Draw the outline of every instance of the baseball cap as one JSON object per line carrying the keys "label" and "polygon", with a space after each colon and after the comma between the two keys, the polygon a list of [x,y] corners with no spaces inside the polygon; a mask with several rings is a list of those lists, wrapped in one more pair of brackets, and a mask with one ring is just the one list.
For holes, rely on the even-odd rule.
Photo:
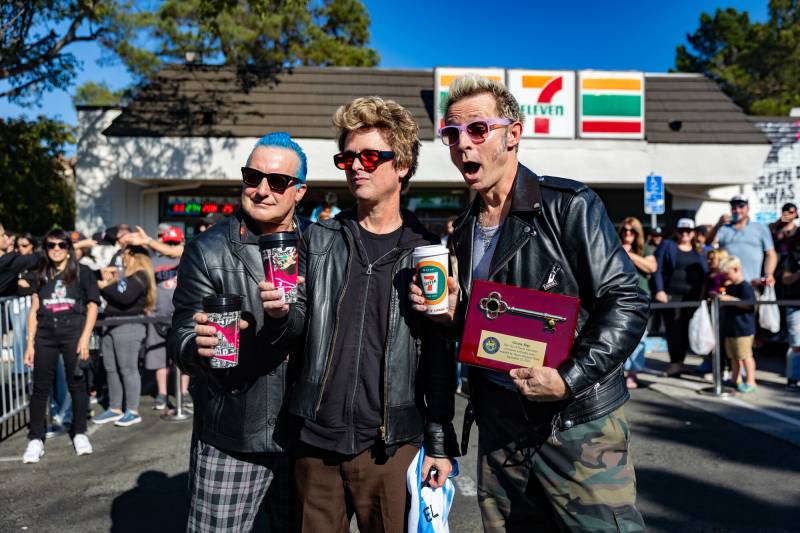
{"label": "baseball cap", "polygon": [[749,198],[747,195],[741,194],[735,194],[730,200],[730,204],[749,204]]}
{"label": "baseball cap", "polygon": [[161,233],[160,237],[162,242],[167,243],[179,243],[183,242],[184,238],[184,233],[179,227],[171,226]]}
{"label": "baseball cap", "polygon": [[648,233],[650,234],[648,235],[655,235],[659,236],[663,235],[663,231],[661,227],[656,226],[656,227],[650,229]]}
{"label": "baseball cap", "polygon": [[677,222],[676,228],[681,229],[693,229],[695,228],[695,224],[693,220],[689,218],[680,218]]}

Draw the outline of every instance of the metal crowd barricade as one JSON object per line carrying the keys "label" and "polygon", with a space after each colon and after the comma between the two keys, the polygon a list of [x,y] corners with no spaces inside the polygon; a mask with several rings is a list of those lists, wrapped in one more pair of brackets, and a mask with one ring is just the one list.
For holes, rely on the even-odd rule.
{"label": "metal crowd barricade", "polygon": [[[800,299],[743,301],[722,301],[716,297],[708,299],[712,325],[715,336],[715,347],[712,353],[712,365],[713,385],[697,391],[701,394],[717,397],[724,397],[733,393],[733,389],[723,386],[723,374],[721,326],[722,308],[737,306],[743,303],[752,304],[755,308],[754,312],[757,312],[758,307],[765,305],[777,305],[781,307],[800,307]],[[686,301],[665,303],[651,302],[651,312],[664,309],[695,308],[699,307],[701,301]]]}
{"label": "metal crowd barricade", "polygon": [[24,366],[23,360],[26,343],[27,315],[31,305],[30,295],[25,297],[0,297],[0,424],[4,424],[11,419],[27,410],[29,403],[29,387],[30,370]]}

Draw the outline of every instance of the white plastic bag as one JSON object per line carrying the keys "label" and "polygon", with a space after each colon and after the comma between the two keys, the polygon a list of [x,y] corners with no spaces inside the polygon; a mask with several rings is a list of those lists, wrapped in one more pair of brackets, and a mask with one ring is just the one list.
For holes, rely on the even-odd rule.
{"label": "white plastic bag", "polygon": [[[766,305],[758,307],[759,319],[759,326],[773,333],[778,333],[780,330],[780,313],[777,305]],[[764,287],[764,291],[760,299],[767,301],[773,301],[777,299],[774,286],[768,285]]]}
{"label": "white plastic bag", "polygon": [[451,507],[455,492],[455,488],[450,478],[458,475],[458,461],[452,460],[453,469],[443,487],[432,489],[427,484],[423,485],[421,471],[425,456],[424,445],[420,450],[410,465],[407,471],[407,485],[411,498],[411,503],[408,518],[407,533],[449,533],[448,515]]}
{"label": "white plastic bag", "polygon": [[690,347],[695,354],[702,355],[708,354],[715,348],[716,342],[715,335],[711,320],[707,302],[703,300],[691,319],[688,326]]}

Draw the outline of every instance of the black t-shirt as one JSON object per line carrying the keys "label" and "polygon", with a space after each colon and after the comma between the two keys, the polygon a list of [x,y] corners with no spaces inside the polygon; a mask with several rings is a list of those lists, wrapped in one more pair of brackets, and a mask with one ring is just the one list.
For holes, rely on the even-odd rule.
{"label": "black t-shirt", "polygon": [[38,320],[49,317],[72,315],[85,315],[88,302],[100,303],[100,295],[95,275],[92,270],[84,265],[79,265],[78,276],[68,283],[64,280],[63,272],[48,277],[43,285],[39,284],[38,279],[34,279],[35,284],[34,289],[38,296],[40,305],[37,315]]}
{"label": "black t-shirt", "polygon": [[389,234],[377,235],[365,230],[349,219],[346,223],[351,230],[356,247],[340,311],[341,318],[332,357],[331,369],[315,421],[305,420],[300,438],[303,442],[319,448],[344,454],[359,454],[380,440],[380,427],[383,422],[383,363],[392,288],[392,271],[399,252],[397,248],[403,228]]}
{"label": "black t-shirt", "polygon": [[143,314],[146,301],[147,291],[150,282],[145,272],[140,270],[121,281],[112,283],[104,288],[101,292],[107,303],[104,313],[107,316],[134,316]]}
{"label": "black t-shirt", "polygon": [[[783,260],[782,264],[780,266],[780,271],[793,274],[800,270],[800,255],[797,250],[792,250]],[[792,284],[783,284],[782,289],[783,287],[782,297],[788,299],[796,299],[800,298],[800,280],[799,280]]]}
{"label": "black t-shirt", "polygon": [[[736,306],[727,306],[723,308],[724,313],[723,320],[723,333],[724,337],[740,337],[754,335],[756,330],[755,319],[755,315],[753,307],[747,308],[743,308]],[[755,302],[755,291],[747,281],[736,285],[728,285],[726,292],[728,295],[733,296],[741,300]]]}
{"label": "black t-shirt", "polygon": [[677,250],[675,266],[666,288],[666,293],[676,295],[694,295],[699,297],[702,287],[705,273],[701,263],[702,257],[693,250],[689,251]]}

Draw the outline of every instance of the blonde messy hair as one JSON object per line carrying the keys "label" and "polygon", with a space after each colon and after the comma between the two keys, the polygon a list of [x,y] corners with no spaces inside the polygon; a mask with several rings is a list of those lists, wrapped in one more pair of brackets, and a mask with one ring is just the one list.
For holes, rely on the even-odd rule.
{"label": "blonde messy hair", "polygon": [[720,261],[719,270],[721,272],[726,272],[735,268],[741,269],[742,265],[740,260],[738,257],[729,255]]}
{"label": "blonde messy hair", "polygon": [[403,180],[402,191],[406,191],[410,179],[414,174],[417,168],[420,145],[418,137],[418,124],[411,113],[393,100],[385,100],[377,96],[369,96],[356,99],[340,107],[333,116],[333,124],[339,130],[338,139],[339,150],[342,151],[349,133],[365,129],[378,129],[395,154],[392,164],[395,169],[401,169],[408,168],[408,172]]}
{"label": "blonde messy hair", "polygon": [[516,99],[508,88],[499,81],[493,80],[474,74],[467,74],[454,80],[450,87],[444,112],[445,117],[451,106],[457,102],[465,98],[482,94],[490,94],[494,97],[498,113],[500,118],[506,118],[524,125],[524,116]]}

